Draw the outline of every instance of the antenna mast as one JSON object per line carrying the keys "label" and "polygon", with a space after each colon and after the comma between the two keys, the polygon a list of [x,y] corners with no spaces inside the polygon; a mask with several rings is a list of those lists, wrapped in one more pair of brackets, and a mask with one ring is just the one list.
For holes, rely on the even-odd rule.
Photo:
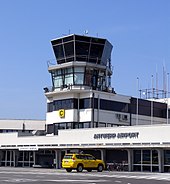
{"label": "antenna mast", "polygon": [[166,72],[164,64],[163,66],[163,88],[164,98],[166,98]]}
{"label": "antenna mast", "polygon": [[159,95],[158,92],[158,77],[157,64],[156,67],[156,97],[158,100]]}

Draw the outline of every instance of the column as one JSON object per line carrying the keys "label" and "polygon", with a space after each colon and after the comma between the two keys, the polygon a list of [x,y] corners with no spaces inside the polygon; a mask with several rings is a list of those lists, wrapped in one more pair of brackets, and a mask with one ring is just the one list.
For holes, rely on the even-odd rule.
{"label": "column", "polygon": [[164,172],[164,151],[161,149],[159,149],[158,152],[158,160],[159,168],[159,172]]}
{"label": "column", "polygon": [[7,150],[5,150],[5,168],[7,165]]}
{"label": "column", "polygon": [[0,149],[0,165],[1,167],[2,155],[2,151]]}
{"label": "column", "polygon": [[129,172],[133,171],[133,150],[132,149],[128,149],[127,151],[128,155],[128,170]]}
{"label": "column", "polygon": [[36,164],[36,151],[33,151],[33,166],[37,165]]}
{"label": "column", "polygon": [[106,161],[106,150],[104,149],[102,149],[100,150],[101,154],[101,161],[102,159],[105,163]]}
{"label": "column", "polygon": [[13,150],[13,166],[15,167],[16,166],[15,163],[15,150]]}
{"label": "column", "polygon": [[60,169],[61,167],[61,151],[59,150],[55,150],[55,159],[56,169]]}
{"label": "column", "polygon": [[16,168],[18,165],[19,152],[18,150],[13,151],[15,152],[14,155],[15,155],[14,164]]}
{"label": "column", "polygon": [[13,151],[11,150],[9,150],[10,157],[9,162],[9,166],[11,167],[12,166],[13,158]]}

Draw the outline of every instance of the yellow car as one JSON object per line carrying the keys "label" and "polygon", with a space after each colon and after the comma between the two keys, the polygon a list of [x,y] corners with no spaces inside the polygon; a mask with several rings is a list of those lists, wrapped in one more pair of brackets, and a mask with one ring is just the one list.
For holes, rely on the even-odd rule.
{"label": "yellow car", "polygon": [[105,167],[105,165],[103,161],[95,158],[95,157],[89,154],[80,154],[72,153],[74,154],[69,153],[71,154],[66,154],[63,159],[62,162],[62,168],[65,168],[67,172],[71,172],[74,168],[75,170],[76,168],[77,172],[82,172],[84,168],[85,169],[89,172],[91,172],[93,170],[97,170],[98,172],[102,172]]}

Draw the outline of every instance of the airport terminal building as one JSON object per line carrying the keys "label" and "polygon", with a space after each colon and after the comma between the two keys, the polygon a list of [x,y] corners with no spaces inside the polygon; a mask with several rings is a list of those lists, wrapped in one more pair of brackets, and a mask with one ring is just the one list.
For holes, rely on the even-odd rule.
{"label": "airport terminal building", "polygon": [[[61,168],[61,161],[65,153],[72,152],[81,152],[93,154],[95,157],[103,159],[107,163],[119,163],[125,165],[124,170],[131,171],[170,172],[170,128],[168,98],[168,91],[160,91],[154,88],[145,92],[150,95],[151,99],[145,99],[117,94],[114,88],[111,87],[111,81],[112,71],[111,58],[112,46],[110,42],[106,39],[73,34],[52,40],[51,43],[56,59],[56,63],[49,63],[48,68],[52,81],[51,87],[45,87],[44,90],[47,101],[47,107],[46,120],[0,120],[0,166],[25,167],[48,167]],[[160,92],[162,96],[160,101]]]}

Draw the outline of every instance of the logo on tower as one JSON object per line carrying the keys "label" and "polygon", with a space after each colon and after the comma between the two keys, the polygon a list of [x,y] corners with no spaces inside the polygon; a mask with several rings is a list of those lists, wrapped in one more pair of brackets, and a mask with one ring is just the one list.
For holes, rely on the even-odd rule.
{"label": "logo on tower", "polygon": [[64,109],[60,109],[59,112],[59,116],[60,118],[64,118],[65,116],[65,110]]}

